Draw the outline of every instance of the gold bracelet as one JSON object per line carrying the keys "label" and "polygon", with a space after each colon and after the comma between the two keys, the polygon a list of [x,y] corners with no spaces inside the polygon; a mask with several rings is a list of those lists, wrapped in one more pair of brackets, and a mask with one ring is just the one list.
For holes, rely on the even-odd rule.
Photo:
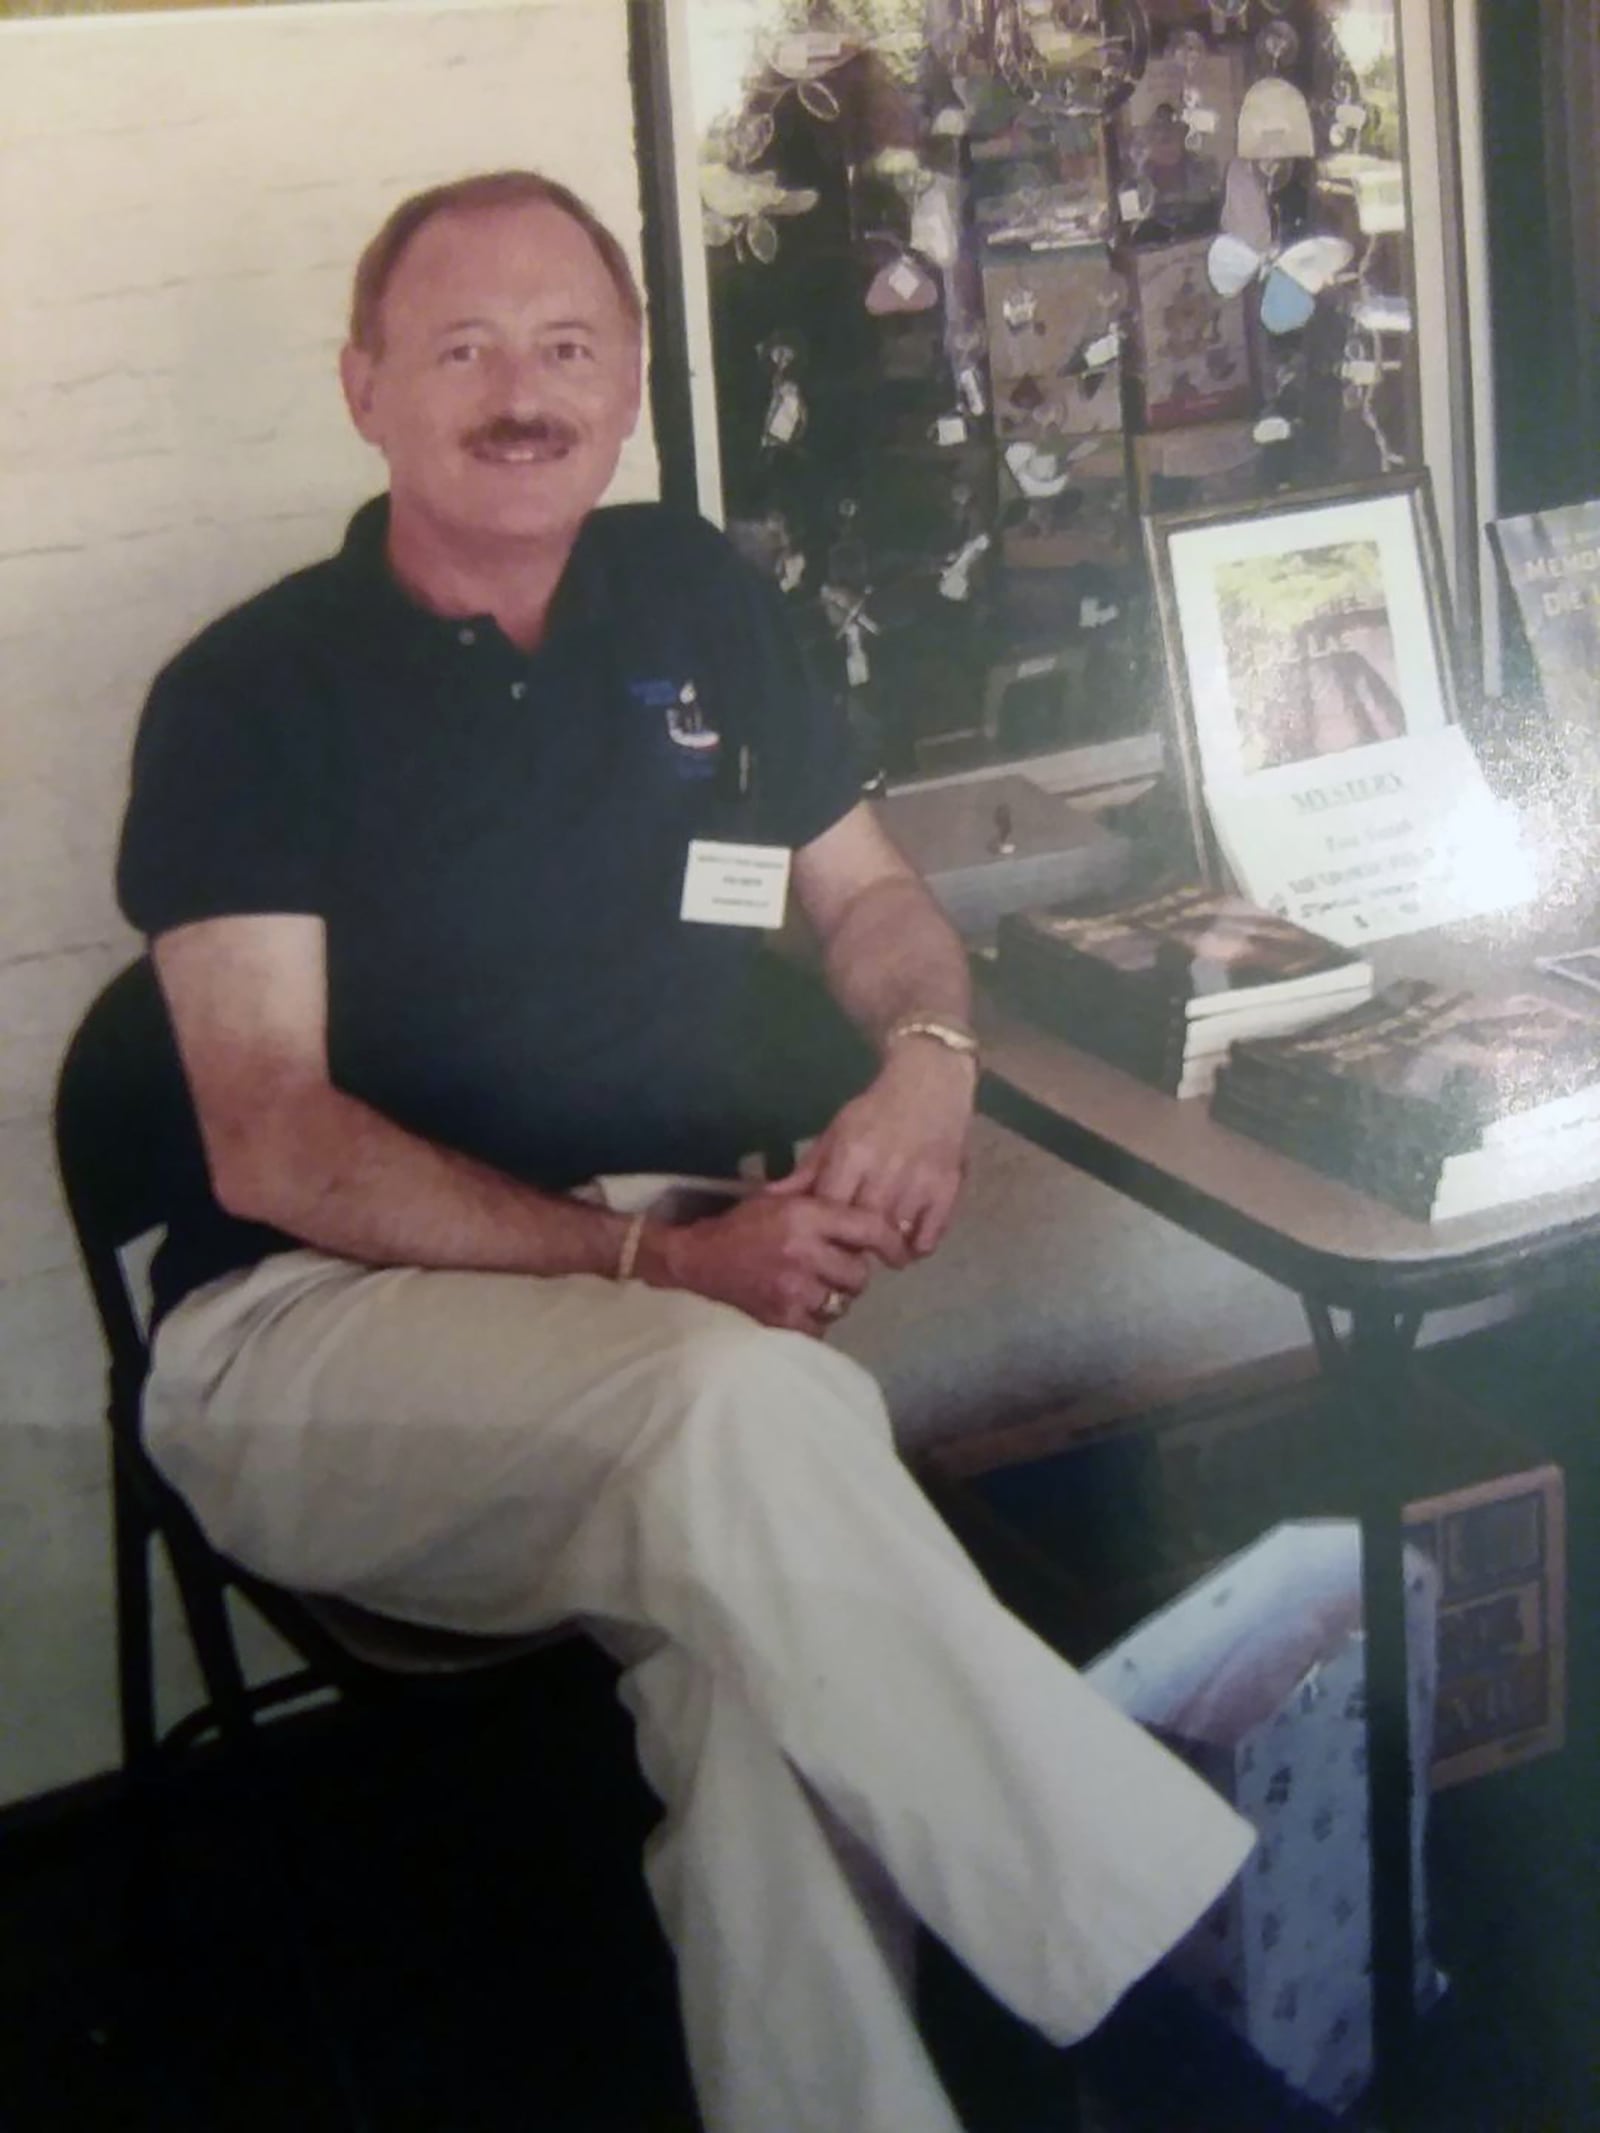
{"label": "gold bracelet", "polygon": [[950,1051],[972,1059],[975,1066],[979,1063],[979,1039],[974,1031],[954,1018],[938,1015],[913,1013],[900,1018],[885,1032],[882,1042],[885,1051],[899,1039],[916,1037],[930,1040]]}
{"label": "gold bracelet", "polygon": [[614,1275],[616,1282],[625,1282],[633,1278],[646,1223],[646,1214],[638,1213],[631,1217],[623,1236]]}

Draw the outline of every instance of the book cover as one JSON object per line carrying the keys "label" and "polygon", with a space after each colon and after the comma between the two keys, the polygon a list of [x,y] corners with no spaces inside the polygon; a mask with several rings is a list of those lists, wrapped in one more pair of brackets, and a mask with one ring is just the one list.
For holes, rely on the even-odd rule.
{"label": "book cover", "polygon": [[1185,1021],[1159,1006],[1152,1010],[1137,1000],[1129,1001],[1063,984],[1059,965],[1038,960],[1024,951],[1003,956],[995,971],[998,988],[1011,1005],[1036,1024],[1152,1085],[1175,1093],[1184,1068]]}
{"label": "book cover", "polygon": [[1241,1034],[1300,1027],[1372,992],[1373,975],[1367,962],[1236,895],[1192,884],[1131,902],[1097,907],[1052,907],[1013,914],[999,928],[999,988],[1032,1020],[1144,1080],[1182,1097],[1208,1094],[1218,1063]]}
{"label": "book cover", "polygon": [[1548,711],[1564,723],[1600,729],[1600,499],[1493,522],[1489,530]]}
{"label": "book cover", "polygon": [[1217,1074],[1209,1108],[1218,1123],[1346,1185],[1367,1192],[1417,1219],[1429,1220],[1445,1157],[1439,1148],[1386,1139],[1356,1122],[1333,1115],[1284,1109],[1256,1090],[1226,1064]]}
{"label": "book cover", "polygon": [[1203,800],[1218,842],[1239,885],[1254,899],[1333,939],[1362,946],[1525,903],[1537,891],[1538,875],[1531,839],[1491,788],[1461,727],[1446,725],[1346,753],[1281,764],[1264,775],[1206,782]]}
{"label": "book cover", "polygon": [[1502,1120],[1521,1126],[1572,1116],[1600,1099],[1600,1021],[1538,994],[1446,990],[1422,980],[1402,980],[1367,1002],[1310,1030],[1289,1036],[1245,1039],[1235,1048],[1233,1063],[1240,1091],[1268,1092],[1280,1109],[1299,1101],[1307,1115],[1340,1115],[1448,1151],[1473,1146]]}
{"label": "book cover", "polygon": [[1600,1121],[1573,1121],[1511,1143],[1451,1152],[1374,1132],[1357,1120],[1295,1114],[1256,1101],[1253,1092],[1225,1067],[1218,1073],[1210,1110],[1218,1122],[1324,1174],[1378,1197],[1417,1219],[1436,1221],[1593,1184],[1600,1179]]}
{"label": "book cover", "polygon": [[1370,989],[1371,968],[1353,952],[1233,893],[1190,884],[1142,900],[1090,910],[1062,906],[1015,914],[1001,931],[1001,959],[1025,957],[1036,967],[1058,969],[1063,983],[1078,989],[1145,997],[1191,1017],[1244,1011],[1259,998],[1277,1003],[1297,993],[1339,993]]}

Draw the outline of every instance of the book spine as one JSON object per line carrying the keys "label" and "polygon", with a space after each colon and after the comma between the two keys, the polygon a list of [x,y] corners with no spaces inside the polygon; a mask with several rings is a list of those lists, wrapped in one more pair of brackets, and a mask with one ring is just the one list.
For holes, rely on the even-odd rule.
{"label": "book spine", "polygon": [[1172,1092],[1177,1088],[1183,1069],[1183,1030],[1168,1023],[1143,1024],[1095,1008],[1062,985],[1057,974],[1026,970],[1015,964],[999,972],[999,990],[1028,1018],[1076,1046],[1156,1087]]}
{"label": "book spine", "polygon": [[1396,1146],[1378,1147],[1320,1121],[1309,1125],[1304,1118],[1264,1110],[1240,1095],[1233,1083],[1230,1068],[1221,1070],[1211,1100],[1212,1116],[1221,1124],[1339,1181],[1378,1197],[1416,1219],[1430,1219],[1443,1160]]}

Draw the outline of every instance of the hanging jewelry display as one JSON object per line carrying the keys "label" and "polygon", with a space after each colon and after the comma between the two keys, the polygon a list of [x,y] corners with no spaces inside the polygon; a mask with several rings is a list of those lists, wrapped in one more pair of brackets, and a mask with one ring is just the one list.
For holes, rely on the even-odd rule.
{"label": "hanging jewelry display", "polygon": [[838,695],[878,772],[962,769],[1018,742],[1046,749],[1144,728],[1151,712],[1138,675],[1149,610],[1136,515],[1142,510],[1243,501],[1416,464],[1420,439],[1393,0],[723,0],[684,10],[696,109],[695,162],[710,298],[723,516],[784,594],[819,678]]}
{"label": "hanging jewelry display", "polygon": [[808,418],[807,406],[795,371],[797,348],[795,341],[786,337],[775,337],[763,344],[762,352],[771,371],[771,387],[761,434],[762,452],[775,452],[796,446],[804,435]]}

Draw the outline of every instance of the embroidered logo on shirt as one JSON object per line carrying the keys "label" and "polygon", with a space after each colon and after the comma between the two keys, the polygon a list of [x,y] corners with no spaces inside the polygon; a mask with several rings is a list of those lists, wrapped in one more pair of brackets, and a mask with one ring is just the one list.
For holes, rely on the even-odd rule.
{"label": "embroidered logo on shirt", "polygon": [[627,687],[637,704],[663,714],[665,731],[684,775],[692,776],[708,775],[714,767],[721,747],[721,734],[710,722],[693,679],[680,682],[669,679],[630,680]]}

